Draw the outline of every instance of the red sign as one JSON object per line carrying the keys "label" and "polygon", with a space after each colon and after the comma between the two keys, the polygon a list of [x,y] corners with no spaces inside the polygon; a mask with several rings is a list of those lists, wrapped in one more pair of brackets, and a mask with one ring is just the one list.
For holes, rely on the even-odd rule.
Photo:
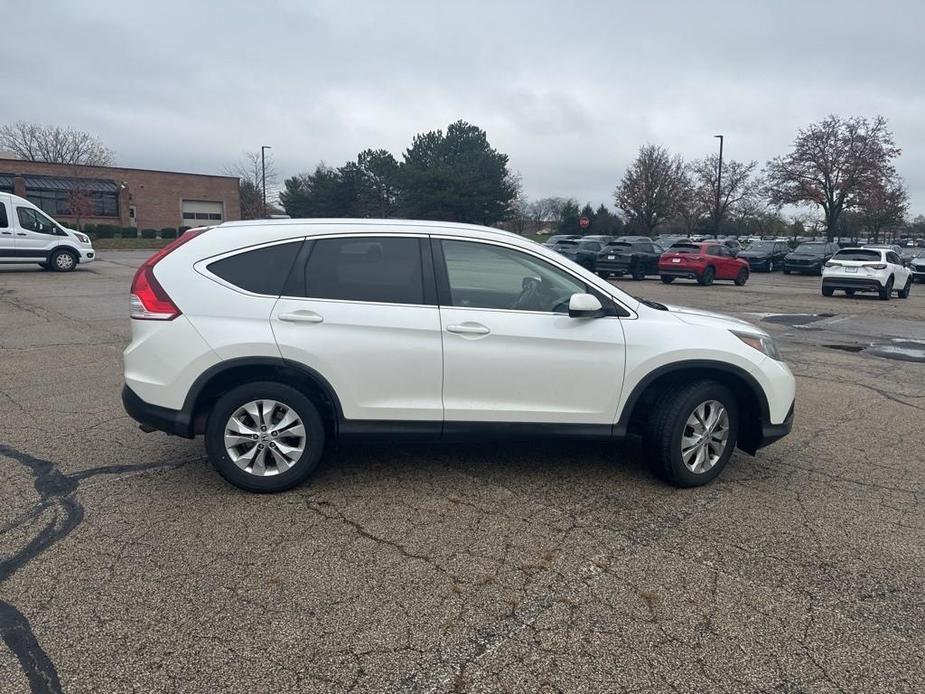
{"label": "red sign", "polygon": [[589,228],[590,224],[590,219],[586,216],[582,216],[578,219],[580,228],[585,229]]}

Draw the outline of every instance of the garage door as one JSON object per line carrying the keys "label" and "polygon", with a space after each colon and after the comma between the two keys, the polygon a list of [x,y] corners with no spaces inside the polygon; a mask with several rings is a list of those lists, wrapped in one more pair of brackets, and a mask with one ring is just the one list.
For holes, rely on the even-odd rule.
{"label": "garage door", "polygon": [[182,211],[183,225],[193,227],[198,226],[213,225],[221,223],[224,219],[222,202],[196,201],[190,201],[184,200],[182,203]]}

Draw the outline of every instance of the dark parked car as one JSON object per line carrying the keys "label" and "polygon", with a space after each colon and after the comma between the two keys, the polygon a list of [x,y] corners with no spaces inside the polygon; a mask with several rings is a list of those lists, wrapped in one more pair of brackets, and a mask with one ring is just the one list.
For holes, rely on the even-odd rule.
{"label": "dark parked car", "polygon": [[543,245],[550,248],[554,248],[559,241],[568,240],[576,240],[580,238],[580,235],[553,235],[546,240]]}
{"label": "dark parked car", "polygon": [[784,267],[786,255],[790,252],[789,244],[785,241],[762,241],[751,243],[745,250],[738,253],[736,257],[746,261],[752,271],[766,271],[771,272]]}
{"label": "dark parked car", "polygon": [[603,242],[597,240],[585,238],[577,241],[564,241],[553,249],[557,252],[591,271],[595,270],[598,255],[605,245]]}
{"label": "dark parked car", "polygon": [[664,250],[661,246],[648,239],[633,241],[615,241],[605,247],[598,255],[595,269],[598,274],[605,278],[611,275],[621,276],[625,274],[630,274],[634,280],[642,280],[647,275],[659,275],[658,261]]}
{"label": "dark parked car", "polygon": [[737,239],[731,238],[722,239],[722,243],[731,251],[735,254],[739,253],[743,248],[741,243]]}
{"label": "dark parked car", "polygon": [[795,250],[786,255],[783,271],[786,275],[792,272],[807,273],[821,275],[823,266],[840,248],[838,244],[833,242],[810,242],[800,244]]}

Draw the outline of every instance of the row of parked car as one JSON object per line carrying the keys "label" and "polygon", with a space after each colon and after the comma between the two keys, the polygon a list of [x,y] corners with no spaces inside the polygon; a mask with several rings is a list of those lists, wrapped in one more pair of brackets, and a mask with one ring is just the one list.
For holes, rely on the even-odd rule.
{"label": "row of parked car", "polygon": [[[740,286],[746,283],[752,271],[782,271],[786,274],[799,273],[822,275],[836,273],[853,274],[865,266],[843,271],[836,268],[851,267],[856,259],[848,256],[859,249],[843,248],[836,242],[817,241],[802,243],[792,250],[787,240],[755,240],[744,249],[736,239],[714,239],[699,241],[677,237],[653,240],[644,236],[550,236],[545,245],[603,277],[627,275],[638,281],[650,275],[658,275],[665,284],[680,278],[694,280],[705,286],[716,280],[730,280]],[[925,248],[902,249],[897,246],[871,245],[863,248],[878,257],[868,261],[873,265],[888,265],[892,283],[887,291],[885,277],[877,288],[871,283],[847,283],[846,293],[869,290],[889,294],[896,290],[902,296],[908,279],[909,287],[915,278],[925,281]],[[831,295],[826,286],[833,290],[835,284],[823,282],[823,294]],[[883,269],[870,268],[881,274]]]}

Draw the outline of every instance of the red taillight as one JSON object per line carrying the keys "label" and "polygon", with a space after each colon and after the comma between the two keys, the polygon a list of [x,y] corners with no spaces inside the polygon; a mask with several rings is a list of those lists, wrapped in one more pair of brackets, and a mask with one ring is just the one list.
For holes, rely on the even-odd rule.
{"label": "red taillight", "polygon": [[132,319],[145,320],[172,320],[181,315],[180,309],[176,306],[156,279],[153,270],[154,266],[170,253],[182,245],[204,232],[208,229],[205,227],[189,230],[154,254],[139,267],[134,276],[131,287],[130,308],[130,315]]}

